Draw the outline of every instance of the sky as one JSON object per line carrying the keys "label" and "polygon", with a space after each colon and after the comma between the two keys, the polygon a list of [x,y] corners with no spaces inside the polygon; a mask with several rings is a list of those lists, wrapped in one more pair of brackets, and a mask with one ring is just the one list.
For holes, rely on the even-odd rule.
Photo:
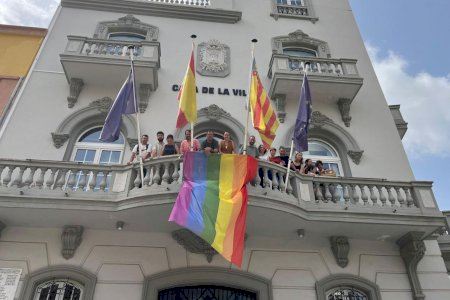
{"label": "sky", "polygon": [[[446,150],[450,148],[450,73],[450,19],[448,15],[450,8],[450,0],[349,0],[360,30],[384,93],[389,104],[400,104],[402,114],[408,125],[408,131],[403,140],[404,145],[417,180],[434,181],[434,192],[441,210],[450,210],[450,197],[446,192],[446,187],[450,187],[450,153]],[[60,0],[0,0],[0,24],[8,24],[41,27],[47,27]]]}

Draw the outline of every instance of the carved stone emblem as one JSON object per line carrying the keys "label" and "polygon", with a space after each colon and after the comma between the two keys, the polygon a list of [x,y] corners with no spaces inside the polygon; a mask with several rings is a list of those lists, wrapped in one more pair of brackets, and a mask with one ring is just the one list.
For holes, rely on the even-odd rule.
{"label": "carved stone emblem", "polygon": [[328,122],[330,123],[334,123],[333,120],[319,112],[320,111],[314,111],[313,113],[312,111],[310,122],[310,127],[314,127],[319,128],[323,126]]}
{"label": "carved stone emblem", "polygon": [[200,109],[199,112],[200,115],[204,115],[208,118],[212,120],[216,120],[220,119],[225,116],[231,116],[230,113],[227,112],[215,104],[211,104],[210,106]]}
{"label": "carved stone emblem", "polygon": [[229,46],[221,43],[217,40],[211,40],[207,42],[200,43],[197,48],[197,72],[201,75],[206,76],[225,77],[230,74],[230,50]]}
{"label": "carved stone emblem", "polygon": [[350,107],[352,100],[343,98],[344,99],[339,99],[338,104],[339,109],[341,114],[342,120],[346,126],[347,128],[348,126],[349,128],[352,117],[350,115]]}
{"label": "carved stone emblem", "polygon": [[70,137],[69,134],[60,134],[52,132],[53,133],[51,133],[54,146],[58,149],[62,146],[64,145],[64,144],[69,138]]}
{"label": "carved stone emblem", "polygon": [[361,159],[362,156],[364,151],[363,150],[359,151],[349,150],[347,154],[351,158],[354,163],[358,165],[360,163]]}
{"label": "carved stone emblem", "polygon": [[83,80],[76,78],[72,78],[70,81],[70,94],[67,98],[68,102],[68,106],[69,108],[73,108],[78,99],[80,93],[84,85],[84,84]]}
{"label": "carved stone emblem", "polygon": [[103,97],[103,98],[96,100],[92,101],[89,105],[89,106],[98,108],[101,113],[108,113],[109,110],[113,102],[113,100],[109,97]]}
{"label": "carved stone emblem", "polygon": [[63,229],[62,236],[61,234],[62,249],[61,251],[62,255],[65,259],[69,259],[73,257],[75,253],[76,250],[81,243],[82,239],[83,227],[81,226],[72,226],[66,225]]}
{"label": "carved stone emblem", "polygon": [[127,138],[127,141],[130,147],[130,150],[133,150],[134,146],[138,144],[138,139],[136,138],[137,139],[133,138]]}
{"label": "carved stone emblem", "polygon": [[213,256],[217,254],[217,251],[212,248],[209,244],[199,237],[190,231],[186,229],[180,229],[172,232],[172,236],[177,243],[184,247],[188,251],[192,253],[205,255],[208,262],[211,263]]}
{"label": "carved stone emblem", "polygon": [[350,249],[350,245],[346,236],[334,236],[330,237],[331,249],[333,253],[336,260],[336,262],[340,267],[345,268],[348,264],[349,260],[348,259],[348,254]]}
{"label": "carved stone emblem", "polygon": [[158,41],[159,31],[158,27],[153,26],[149,24],[143,23],[138,19],[132,15],[127,15],[116,20],[100,22],[97,26],[94,36],[94,38],[103,39],[108,39],[109,33],[114,32],[131,32],[136,33],[145,34],[145,40],[152,41]]}

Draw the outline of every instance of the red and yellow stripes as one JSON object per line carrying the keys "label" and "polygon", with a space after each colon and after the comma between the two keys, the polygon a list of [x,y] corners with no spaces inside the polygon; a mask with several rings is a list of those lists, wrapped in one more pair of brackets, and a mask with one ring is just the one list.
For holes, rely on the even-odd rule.
{"label": "red and yellow stripes", "polygon": [[266,148],[269,148],[275,138],[275,134],[279,124],[276,113],[272,106],[271,102],[262,84],[256,69],[256,62],[253,60],[253,68],[251,78],[250,93],[249,93],[253,124],[254,128],[259,132],[263,143]]}
{"label": "red and yellow stripes", "polygon": [[189,123],[194,123],[197,119],[197,111],[196,88],[195,68],[194,57],[194,51],[192,51],[185,77],[184,76],[183,82],[178,94],[179,106],[178,115],[177,117],[176,128],[182,128]]}

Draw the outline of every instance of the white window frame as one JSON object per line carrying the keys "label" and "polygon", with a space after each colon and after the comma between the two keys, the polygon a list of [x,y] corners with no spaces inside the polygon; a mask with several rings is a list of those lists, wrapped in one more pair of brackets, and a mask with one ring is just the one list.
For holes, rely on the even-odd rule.
{"label": "white window frame", "polygon": [[303,155],[304,159],[304,160],[309,159],[311,159],[314,163],[318,160],[322,161],[324,164],[327,163],[334,163],[338,165],[339,171],[339,177],[343,177],[344,170],[343,169],[341,161],[342,161],[339,155],[339,152],[332,146],[328,143],[322,140],[316,139],[308,139],[308,143],[313,142],[325,145],[327,147],[336,155],[335,157],[325,156],[321,156],[309,155],[305,154]]}
{"label": "white window frame", "polygon": [[[318,57],[318,54],[316,50],[310,48],[294,46],[285,46],[287,47],[283,47],[283,54],[285,54],[284,51],[287,50],[293,50],[308,51],[313,52],[315,53],[315,57]],[[285,55],[288,55],[296,57],[300,57],[302,56],[298,56],[287,54]]]}
{"label": "white window frame", "polygon": [[[40,297],[40,292],[38,295],[38,292],[39,288],[42,292],[43,287],[47,286],[48,285],[52,285],[56,283],[60,286],[62,283],[66,282],[73,286],[74,287],[80,290],[80,295],[79,299],[83,299],[84,290],[84,286],[80,283],[76,281],[70,279],[58,278],[54,278],[56,279],[49,280],[42,283],[37,286],[34,292],[33,300],[38,300]],[[59,295],[54,299],[57,300],[62,300],[64,295],[62,294],[63,295]]]}

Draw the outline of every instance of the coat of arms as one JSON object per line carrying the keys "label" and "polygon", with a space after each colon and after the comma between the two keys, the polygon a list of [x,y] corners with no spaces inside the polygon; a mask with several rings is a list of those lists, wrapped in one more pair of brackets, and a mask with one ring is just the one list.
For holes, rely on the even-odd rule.
{"label": "coat of arms", "polygon": [[201,43],[198,45],[197,52],[197,72],[202,75],[207,76],[226,77],[230,72],[230,49],[227,45],[223,44],[216,40],[210,40],[210,41]]}

